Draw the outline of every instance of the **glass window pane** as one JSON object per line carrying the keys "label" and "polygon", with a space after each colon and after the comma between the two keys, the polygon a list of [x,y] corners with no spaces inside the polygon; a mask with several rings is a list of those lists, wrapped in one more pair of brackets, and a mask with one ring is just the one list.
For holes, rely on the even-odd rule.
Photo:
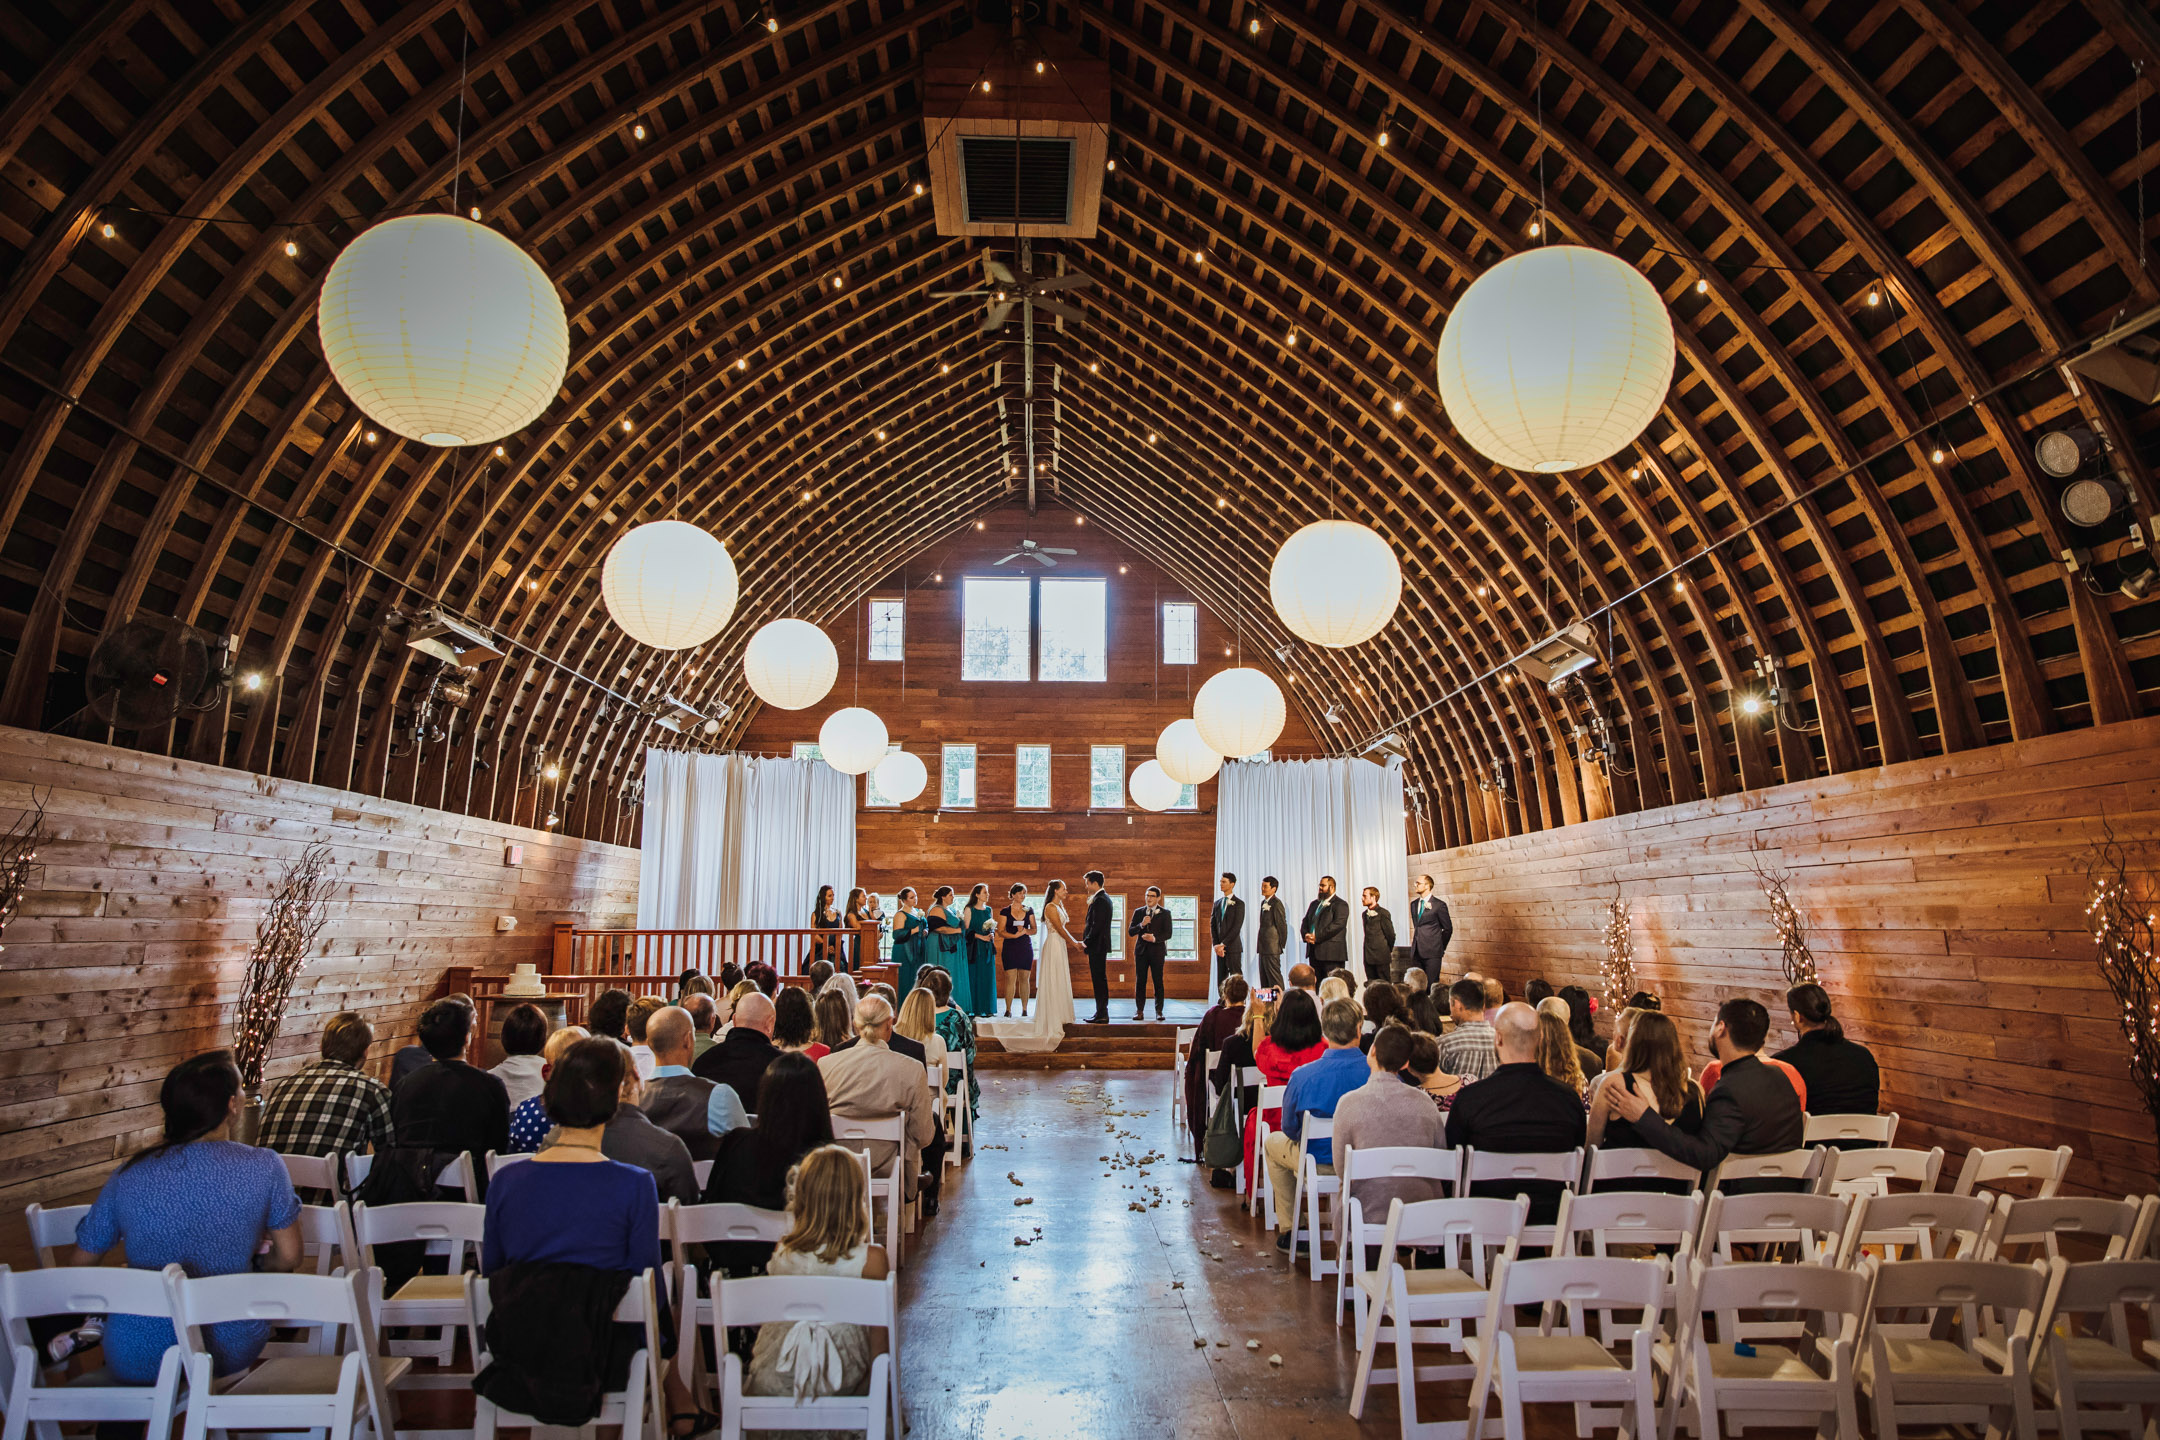
{"label": "glass window pane", "polygon": [[1174,926],[1166,957],[1172,960],[1191,960],[1197,958],[1196,938],[1197,932],[1198,902],[1197,897],[1186,895],[1165,896],[1165,905],[1172,915]]}
{"label": "glass window pane", "polygon": [[817,742],[793,742],[793,758],[797,760],[822,760],[822,750]]}
{"label": "glass window pane", "polygon": [[1171,602],[1163,605],[1163,663],[1189,666],[1197,662],[1197,606],[1191,603]]}
{"label": "glass window pane", "polygon": [[904,642],[904,602],[892,599],[874,599],[869,602],[869,659],[873,661],[898,661],[903,658]]}
{"label": "glass window pane", "polygon": [[1015,807],[1025,809],[1037,808],[1048,809],[1051,804],[1051,747],[1047,745],[1019,745],[1016,754]]}
{"label": "glass window pane", "polygon": [[1038,679],[1045,681],[1104,681],[1107,677],[1107,582],[1100,579],[1059,579],[1046,577],[1039,581],[1040,601],[1041,653]]}
{"label": "glass window pane", "polygon": [[[893,808],[899,805],[898,801],[886,795],[879,789],[876,778],[876,768],[865,773],[865,806],[871,808]],[[888,743],[888,754],[899,751],[902,747],[897,743]]]}
{"label": "glass window pane", "polygon": [[948,808],[973,808],[976,804],[976,747],[972,745],[947,744],[943,747],[941,803]]}
{"label": "glass window pane", "polygon": [[1179,797],[1168,809],[1174,811],[1197,811],[1197,786],[1188,784],[1182,787]]}
{"label": "glass window pane", "polygon": [[1030,644],[1030,581],[1024,578],[966,578],[963,582],[963,680],[1024,681],[1029,678]]}
{"label": "glass window pane", "polygon": [[1092,808],[1123,808],[1125,800],[1124,747],[1120,745],[1098,745],[1091,747],[1090,804]]}
{"label": "glass window pane", "polygon": [[1112,935],[1114,939],[1113,954],[1121,952],[1125,944],[1126,901],[1122,894],[1111,894],[1112,914]]}

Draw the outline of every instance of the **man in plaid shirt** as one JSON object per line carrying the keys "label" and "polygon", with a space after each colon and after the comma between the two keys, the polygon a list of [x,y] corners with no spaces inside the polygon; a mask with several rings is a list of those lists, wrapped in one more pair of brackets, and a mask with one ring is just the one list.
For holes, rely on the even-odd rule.
{"label": "man in plaid shirt", "polygon": [[1454,1028],[1439,1041],[1439,1062],[1443,1071],[1470,1081],[1482,1080],[1499,1067],[1495,1033],[1486,1016],[1485,993],[1477,981],[1465,977],[1449,988],[1449,999]]}
{"label": "man in plaid shirt", "polygon": [[391,1132],[391,1102],[389,1089],[359,1068],[373,1039],[370,1025],[358,1014],[344,1011],[330,1018],[321,1039],[322,1059],[275,1084],[264,1100],[257,1144],[274,1151],[306,1157],[373,1150],[386,1144]]}

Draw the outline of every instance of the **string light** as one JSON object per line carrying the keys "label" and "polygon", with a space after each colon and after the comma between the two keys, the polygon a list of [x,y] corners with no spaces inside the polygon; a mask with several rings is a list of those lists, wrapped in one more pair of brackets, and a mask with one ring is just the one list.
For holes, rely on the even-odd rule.
{"label": "string light", "polygon": [[367,444],[374,444],[378,442],[379,438],[378,432],[371,429],[366,431],[364,437]]}
{"label": "string light", "polygon": [[1605,953],[1601,961],[1601,974],[1606,1005],[1616,1013],[1637,987],[1635,973],[1631,918],[1628,905],[1617,892],[1606,904],[1606,922],[1603,934]]}
{"label": "string light", "polygon": [[1866,298],[1866,304],[1872,307],[1879,305],[1881,298],[1879,288],[1876,284],[1871,283]]}
{"label": "string light", "polygon": [[554,781],[560,778],[560,771],[557,765],[550,763],[544,769],[542,777],[549,781]]}
{"label": "string light", "polygon": [[289,258],[297,257],[299,253],[299,248],[293,240],[288,239],[283,246],[284,252]]}
{"label": "string light", "polygon": [[1100,363],[1091,361],[1088,368],[1090,374],[1094,374],[1098,373]]}
{"label": "string light", "polygon": [[625,418],[620,422],[622,430],[626,433],[631,432],[633,428],[633,423],[631,419]]}
{"label": "string light", "polygon": [[1931,459],[1934,463],[1939,464],[1943,463],[1946,458],[1946,452],[1939,446],[1931,452]]}
{"label": "string light", "polygon": [[1533,220],[1528,227],[1528,233],[1530,237],[1535,238],[1540,234],[1541,226],[1539,221]]}
{"label": "string light", "polygon": [[1256,37],[1261,33],[1262,23],[1258,16],[1254,16],[1248,22],[1248,33]]}
{"label": "string light", "polygon": [[264,677],[260,671],[249,671],[241,677],[241,684],[243,689],[251,693],[260,691],[264,684]]}
{"label": "string light", "polygon": [[991,82],[987,78],[981,81],[981,88],[984,93],[989,93],[991,89]]}
{"label": "string light", "polygon": [[765,22],[765,27],[768,33],[777,33],[779,26],[777,18],[768,17]]}
{"label": "string light", "polygon": [[1804,920],[1790,898],[1788,891],[1790,876],[1784,872],[1769,870],[1758,857],[1751,863],[1751,870],[1770,908],[1772,925],[1780,941],[1782,953],[1782,966],[1788,986],[1819,982],[1818,968],[1806,940]]}
{"label": "string light", "polygon": [[1045,73],[1045,66],[1043,61],[1038,60],[1035,65],[1035,72],[1039,75]]}
{"label": "string light", "polygon": [[1378,132],[1377,139],[1377,144],[1379,148],[1386,149],[1389,145],[1389,132],[1384,128]]}
{"label": "string light", "polygon": [[921,196],[925,191],[925,187],[922,182],[918,181],[913,184],[913,193],[917,196]]}
{"label": "string light", "polygon": [[1076,526],[1084,526],[1086,522],[1084,515],[1074,517]]}
{"label": "string light", "polygon": [[1147,436],[1147,442],[1150,446],[1156,444],[1158,437],[1156,433],[1151,431]]}
{"label": "string light", "polygon": [[884,441],[887,437],[887,431],[883,429],[876,430],[876,438],[880,441]]}
{"label": "string light", "polygon": [[747,357],[742,357],[737,359],[736,366],[737,371],[742,371],[747,369]]}
{"label": "string light", "polygon": [[951,368],[949,362],[940,364],[940,375],[949,373]]}
{"label": "string light", "polygon": [[646,128],[642,123],[638,123],[633,128],[633,139],[640,141],[646,139]]}
{"label": "string light", "polygon": [[1117,165],[1114,157],[1107,160],[1106,165],[1106,170],[1111,173],[1115,173]]}
{"label": "string light", "polygon": [[1697,294],[1707,294],[1709,289],[1709,283],[1707,278],[1699,278],[1695,286]]}
{"label": "string light", "polygon": [[469,211],[469,216],[472,221],[479,222],[482,218],[482,212],[479,206],[473,206]]}
{"label": "string light", "polygon": [[506,458],[506,451],[505,447],[501,445],[494,446],[494,455],[499,458]]}

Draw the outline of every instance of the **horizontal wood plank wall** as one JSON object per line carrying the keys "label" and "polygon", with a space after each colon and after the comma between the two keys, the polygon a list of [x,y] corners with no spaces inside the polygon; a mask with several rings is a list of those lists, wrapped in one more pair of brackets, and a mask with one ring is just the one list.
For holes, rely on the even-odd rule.
{"label": "horizontal wood plank wall", "polygon": [[[552,923],[634,924],[637,851],[315,786],[28,731],[0,728],[0,824],[14,820],[33,791],[47,806],[43,875],[6,932],[0,967],[0,1213],[91,1194],[119,1159],[158,1136],[160,1081],[180,1058],[230,1043],[229,1019],[257,922],[282,865],[315,839],[332,846],[335,891],[315,952],[298,978],[269,1073],[286,1074],[317,1054],[321,1019],[344,1008],[367,1014],[378,1037],[370,1058],[379,1074],[393,1048],[409,1042],[420,1006],[454,965],[495,972],[548,959]],[[14,1259],[23,1244],[20,1222],[0,1217],[0,1259]],[[522,864],[506,865],[506,845],[523,845]],[[515,931],[495,933],[501,915],[516,917]]]}
{"label": "horizontal wood plank wall", "polygon": [[[856,883],[886,895],[913,884],[926,900],[937,885],[989,883],[1000,906],[1007,886],[1024,882],[1038,908],[1043,885],[1060,877],[1077,893],[1087,869],[1100,869],[1131,910],[1148,884],[1205,899],[1214,895],[1215,782],[1200,786],[1197,812],[1090,811],[1088,751],[1091,744],[1125,744],[1127,772],[1151,758],[1161,729],[1190,713],[1189,694],[1215,672],[1236,663],[1236,630],[1202,609],[1197,665],[1159,665],[1159,604],[1193,597],[1144,558],[1064,510],[1045,506],[1030,525],[1023,507],[999,509],[868,592],[873,598],[907,597],[906,664],[863,661],[854,663],[868,600],[825,623],[841,655],[840,679],[825,703],[797,713],[763,707],[741,743],[746,750],[788,753],[794,742],[814,740],[822,721],[838,707],[860,703],[885,719],[892,740],[923,759],[931,777],[923,796],[896,810],[860,809]],[[1044,575],[1106,578],[1109,583],[1110,660],[1104,683],[962,682],[962,576],[1036,572],[1033,562],[994,563],[1030,532],[1040,544],[1077,549]],[[942,747],[949,742],[978,746],[977,806],[939,811]],[[1051,809],[1014,810],[1016,745],[1053,746]],[[1173,995],[1199,997],[1211,991],[1210,965],[1172,963],[1165,977]],[[1294,704],[1275,754],[1310,756],[1314,741]],[[1248,644],[1243,660],[1283,680],[1272,655]],[[1131,968],[1112,963],[1112,995],[1131,999]],[[1085,1012],[1090,994],[1084,957],[1074,961],[1076,993]]]}
{"label": "horizontal wood plank wall", "polygon": [[2160,866],[2160,720],[2147,719],[1689,804],[1414,857],[1411,873],[1432,872],[1456,919],[1448,967],[1498,974],[1515,995],[1533,975],[1598,988],[1604,903],[1617,892],[1629,901],[1640,982],[1659,994],[1699,1053],[1719,999],[1739,991],[1772,1005],[1774,1049],[1791,1043],[1777,944],[1749,864],[1754,854],[1793,874],[1790,894],[1809,924],[1813,952],[1848,1033],[1874,1049],[1884,1072],[1884,1107],[1901,1115],[1899,1143],[1944,1146],[1952,1172],[1968,1145],[2074,1145],[2078,1188],[2120,1194],[2154,1185],[2154,1128],[2126,1074],[2126,1050],[2084,920],[2083,852],[2105,826],[2143,846],[2148,874]]}

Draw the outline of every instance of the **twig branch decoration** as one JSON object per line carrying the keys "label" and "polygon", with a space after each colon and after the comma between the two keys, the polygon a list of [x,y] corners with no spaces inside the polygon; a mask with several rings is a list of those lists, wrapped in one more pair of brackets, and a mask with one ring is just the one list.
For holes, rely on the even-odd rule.
{"label": "twig branch decoration", "polygon": [[45,807],[33,790],[28,808],[0,836],[0,936],[4,936],[6,926],[18,910],[23,894],[35,884],[41,873],[40,851],[52,838],[44,829]]}
{"label": "twig branch decoration", "polygon": [[249,954],[235,1025],[234,1059],[248,1090],[259,1087],[282,1020],[292,985],[326,919],[326,903],[331,887],[329,845],[316,841],[285,867],[258,928],[256,941]]}
{"label": "twig branch decoration", "polygon": [[2153,875],[2133,869],[2130,853],[2109,828],[2088,852],[2084,866],[2090,893],[2086,913],[2091,924],[2101,972],[2120,1007],[2118,1020],[2129,1047],[2128,1064],[2132,1078],[2160,1134],[2160,960],[2156,960],[2156,909],[2160,909],[2160,886]]}
{"label": "twig branch decoration", "polygon": [[1615,894],[1604,904],[1606,919],[1603,934],[1605,953],[1601,966],[1605,1004],[1615,1013],[1635,990],[1634,946],[1629,908],[1616,886]]}
{"label": "twig branch decoration", "polygon": [[1789,896],[1790,873],[1783,870],[1770,868],[1759,854],[1751,857],[1749,868],[1770,907],[1772,924],[1781,944],[1783,970],[1787,987],[1820,981],[1817,966],[1807,941],[1805,920]]}

